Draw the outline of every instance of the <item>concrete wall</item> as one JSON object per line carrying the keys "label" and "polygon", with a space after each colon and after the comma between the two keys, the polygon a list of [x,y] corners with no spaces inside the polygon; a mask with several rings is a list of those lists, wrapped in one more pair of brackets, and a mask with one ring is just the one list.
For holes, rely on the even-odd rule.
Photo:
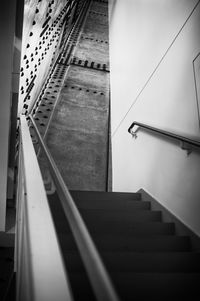
{"label": "concrete wall", "polygon": [[[63,81],[61,91],[46,138],[47,145],[69,189],[76,190],[88,190],[105,191],[107,188],[107,160],[108,138],[109,102],[109,56],[108,33],[108,4],[103,2],[93,1],[90,6],[84,22],[80,31],[77,43],[72,52],[70,60],[70,64],[63,72]],[[68,46],[70,50],[70,42]],[[56,74],[54,80],[56,80]]]}
{"label": "concrete wall", "polygon": [[26,0],[24,10],[23,38],[21,63],[20,84],[19,113],[29,112],[40,93],[51,66],[57,56],[59,48],[59,44],[62,36],[63,23],[67,15],[68,15],[69,24],[74,1],[57,0],[45,1]]}
{"label": "concrete wall", "polygon": [[199,218],[200,204],[200,186],[198,180],[200,176],[200,151],[194,150],[188,157],[186,152],[180,149],[179,144],[168,139],[140,130],[135,141],[126,131],[134,120],[140,121],[158,127],[177,132],[186,136],[193,136],[199,139],[199,119],[198,102],[200,98],[198,85],[200,60],[198,55],[200,51],[200,5],[198,0],[170,0],[166,1],[154,0],[149,1],[143,0],[136,0],[116,1],[112,0],[110,4],[110,52],[111,74],[111,113],[113,160],[113,190],[118,191],[136,191],[141,188],[145,189],[193,230],[200,235],[200,222]]}

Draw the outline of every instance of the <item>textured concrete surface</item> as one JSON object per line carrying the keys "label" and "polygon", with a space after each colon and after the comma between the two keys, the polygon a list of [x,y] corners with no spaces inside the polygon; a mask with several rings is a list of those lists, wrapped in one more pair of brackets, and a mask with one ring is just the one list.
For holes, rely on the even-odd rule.
{"label": "textured concrete surface", "polygon": [[[70,65],[68,73],[65,79],[64,85],[61,91],[60,98],[55,110],[52,122],[49,128],[46,140],[49,148],[69,188],[69,189],[90,190],[105,190],[107,178],[107,157],[108,135],[109,92],[109,73],[102,70],[96,70],[92,68]],[[108,9],[107,4],[93,1],[78,43],[74,55],[77,59],[92,61],[96,64],[100,63],[108,65],[109,61],[108,42]]]}
{"label": "textured concrete surface", "polygon": [[99,63],[109,64],[109,55],[108,32],[108,22],[107,5],[98,3],[93,3],[90,10],[80,41],[75,52],[75,56],[85,60],[92,61]]}
{"label": "textured concrete surface", "polygon": [[[25,0],[24,13],[23,35],[21,64],[20,77],[20,82],[19,113],[23,113],[30,112],[34,102],[35,102],[41,91],[51,67],[59,52],[59,45],[61,41],[64,20],[65,21],[67,17],[69,21],[69,29],[70,27],[70,19],[73,15],[73,10],[70,6],[72,1],[68,2],[64,0],[38,1],[31,0]],[[22,41],[16,41],[19,43]]]}

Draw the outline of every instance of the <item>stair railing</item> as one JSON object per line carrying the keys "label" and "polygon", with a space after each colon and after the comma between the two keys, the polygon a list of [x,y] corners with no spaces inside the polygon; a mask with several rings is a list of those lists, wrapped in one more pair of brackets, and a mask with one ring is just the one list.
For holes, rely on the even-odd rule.
{"label": "stair railing", "polygon": [[15,243],[15,258],[16,282],[16,301],[22,301],[72,301],[73,299],[67,275],[63,263],[63,261],[50,211],[40,170],[25,116],[21,116],[20,121],[20,144],[18,164],[17,206],[16,234]]}
{"label": "stair railing", "polygon": [[[95,245],[79,212],[65,183],[54,161],[45,144],[31,115],[28,117],[31,122],[31,127],[33,127],[35,133],[40,147],[47,160],[51,176],[53,180],[66,217],[68,221],[84,264],[94,292],[95,296],[98,301],[117,301],[119,300],[109,276],[100,257]],[[22,116],[23,123],[25,122],[25,118],[26,117]]]}
{"label": "stair railing", "polygon": [[155,133],[159,134],[166,137],[171,138],[181,143],[181,148],[188,151],[189,154],[191,151],[191,146],[200,147],[200,140],[196,140],[191,138],[180,135],[176,133],[171,132],[158,128],[142,123],[135,121],[134,121],[128,129],[128,131],[133,137],[137,137],[137,135],[136,133],[138,129],[139,128],[135,129],[133,128],[136,127],[136,126],[140,128],[140,127],[152,132]]}

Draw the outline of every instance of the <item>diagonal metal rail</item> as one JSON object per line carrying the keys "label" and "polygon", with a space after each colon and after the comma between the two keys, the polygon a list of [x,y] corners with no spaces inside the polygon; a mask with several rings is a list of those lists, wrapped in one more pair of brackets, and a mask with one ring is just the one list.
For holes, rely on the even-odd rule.
{"label": "diagonal metal rail", "polygon": [[116,293],[110,278],[102,261],[94,243],[80,214],[65,183],[56,165],[43,140],[31,115],[27,118],[29,118],[32,124],[34,129],[40,146],[48,162],[50,172],[57,190],[64,212],[68,221],[76,242],[89,277],[92,286],[95,294],[98,301],[120,301]]}

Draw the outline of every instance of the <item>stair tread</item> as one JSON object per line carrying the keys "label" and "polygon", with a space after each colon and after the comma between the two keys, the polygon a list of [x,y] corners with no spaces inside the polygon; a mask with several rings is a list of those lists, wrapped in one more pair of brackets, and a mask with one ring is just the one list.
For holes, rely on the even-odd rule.
{"label": "stair tread", "polygon": [[131,300],[131,296],[137,296],[141,299],[148,296],[156,298],[156,295],[160,295],[160,298],[164,293],[164,300],[167,298],[184,298],[192,298],[188,300],[193,300],[193,298],[200,298],[199,284],[200,278],[200,273],[113,273],[112,276],[113,281],[117,288],[121,296],[125,297],[125,300]]}
{"label": "stair tread", "polygon": [[78,208],[96,210],[106,209],[107,210],[117,210],[125,209],[134,210],[149,210],[151,206],[150,202],[144,202],[140,200],[100,200],[83,200],[85,201],[79,200],[75,200],[75,204],[76,204]]}
{"label": "stair tread", "polygon": [[80,212],[82,216],[85,220],[89,220],[90,219],[96,222],[98,221],[98,220],[102,222],[107,221],[122,221],[120,222],[129,221],[141,221],[139,222],[148,221],[161,221],[162,216],[160,211],[150,211],[146,210],[140,211],[135,212],[127,209],[128,210],[114,210],[110,211],[104,210],[94,210],[80,209]]}
{"label": "stair tread", "polygon": [[[190,250],[190,242],[188,237],[171,236],[172,235],[164,236],[159,235],[143,236],[132,236],[130,240],[126,239],[128,238],[123,235],[117,236],[110,235],[105,233],[98,236],[94,238],[94,242],[99,250],[109,250],[114,252],[115,250],[140,251],[146,252],[151,251],[186,251]],[[58,235],[63,242],[63,247],[65,250],[74,249],[74,241],[72,235],[62,234],[62,233]]]}
{"label": "stair tread", "polygon": [[[150,272],[148,273],[157,272],[167,273],[170,272],[176,273],[183,272],[187,273],[190,272],[200,272],[200,253],[186,252],[125,252],[113,252],[101,252],[101,257],[109,271],[121,271],[144,272]],[[69,271],[80,271],[83,267],[82,260],[77,252],[66,252],[66,259],[68,263],[67,267]]]}
{"label": "stair tread", "polygon": [[[132,221],[125,221],[122,223],[119,221],[113,221],[115,222],[108,221],[104,221],[104,223],[97,223],[99,222],[94,223],[91,221],[86,220],[85,222],[91,235],[95,235],[102,232],[104,233],[106,232],[113,235],[128,234],[128,235],[133,234],[131,235],[139,234],[144,235],[151,234],[155,234],[170,235],[175,234],[175,227],[174,223],[151,222],[151,221],[141,223]],[[61,220],[56,223],[57,227],[57,230],[61,233],[65,233],[69,232],[69,227],[70,226],[66,225],[66,222]]]}
{"label": "stair tread", "polygon": [[[79,211],[95,213],[95,212],[98,213],[108,212],[108,214],[111,212],[115,212],[116,214],[120,212],[125,212],[123,213],[130,212],[137,214],[137,212],[141,212],[145,211],[150,212],[158,212],[156,211],[151,211],[150,204],[147,202],[135,201],[135,202],[130,205],[130,206],[127,204],[115,204],[109,203],[111,204],[105,204],[98,202],[97,203],[98,205],[93,204],[93,207],[87,204],[83,203],[80,206],[75,203]],[[59,211],[60,209],[57,203],[55,201],[55,204],[51,205],[54,211]]]}
{"label": "stair tread", "polygon": [[[102,209],[98,210],[88,209],[79,209],[79,211],[84,220],[89,221],[89,220],[97,222],[113,221],[119,221],[123,222],[132,221],[139,222],[156,221],[160,221],[162,220],[162,216],[161,211],[157,211],[143,210],[132,211],[127,209],[115,210],[106,210]],[[53,214],[56,218],[60,220],[65,218],[64,212],[63,212],[61,208],[57,207],[56,210],[54,206],[51,206]]]}
{"label": "stair tread", "polygon": [[91,224],[86,221],[86,224],[91,234],[95,233],[95,234],[103,231],[105,233],[106,230],[107,234],[118,235],[124,234],[125,235],[135,235],[139,234],[141,235],[154,234],[171,235],[175,233],[175,227],[173,223],[169,223],[153,222],[145,222],[141,223],[137,222],[132,222],[126,221],[122,223],[117,221],[111,222],[113,221],[104,221],[104,223],[103,224],[99,223]]}
{"label": "stair tread", "polygon": [[[119,300],[162,300],[169,301],[173,300],[179,301],[183,300],[198,301],[200,297],[199,285],[200,277],[200,273],[116,273],[116,272],[110,275],[115,288],[121,299]],[[77,292],[78,296],[87,296],[88,290],[88,282],[81,273],[71,272],[71,278],[74,284],[74,288]],[[91,298],[86,300],[92,300]]]}
{"label": "stair tread", "polygon": [[70,192],[75,201],[82,200],[97,200],[99,199],[100,201],[107,200],[111,200],[115,199],[116,200],[121,199],[137,200],[141,199],[141,193],[123,192],[113,192],[95,191],[84,191],[70,190]]}

